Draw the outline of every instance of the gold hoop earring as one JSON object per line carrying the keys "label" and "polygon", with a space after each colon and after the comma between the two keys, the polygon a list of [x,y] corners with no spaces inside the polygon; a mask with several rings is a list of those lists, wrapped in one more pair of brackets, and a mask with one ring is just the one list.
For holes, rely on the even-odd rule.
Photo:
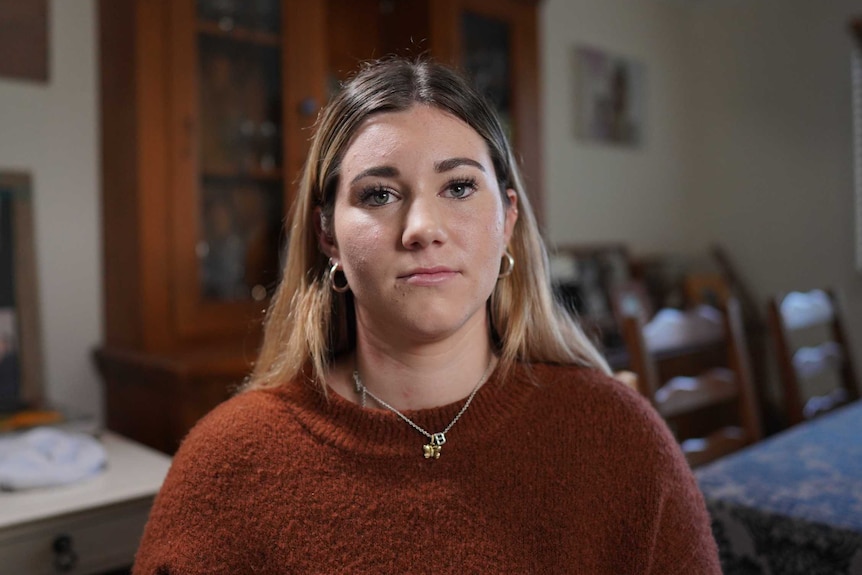
{"label": "gold hoop earring", "polygon": [[343,285],[339,285],[336,283],[335,276],[339,269],[339,265],[330,258],[330,262],[331,266],[328,273],[328,279],[330,286],[332,290],[338,293],[344,293],[349,291],[350,287],[346,277],[342,270],[342,275],[344,275],[345,281]]}
{"label": "gold hoop earring", "polygon": [[501,270],[498,275],[498,279],[505,278],[512,274],[515,266],[515,261],[512,255],[506,250],[503,255],[501,262]]}

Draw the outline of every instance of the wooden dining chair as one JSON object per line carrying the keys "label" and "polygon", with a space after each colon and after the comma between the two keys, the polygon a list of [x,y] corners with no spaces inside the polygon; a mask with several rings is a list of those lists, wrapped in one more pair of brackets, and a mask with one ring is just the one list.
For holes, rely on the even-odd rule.
{"label": "wooden dining chair", "polygon": [[848,344],[840,305],[834,293],[830,290],[817,289],[806,292],[793,292],[778,295],[769,301],[769,320],[770,334],[774,344],[780,371],[787,422],[791,426],[860,398],[859,385]]}
{"label": "wooden dining chair", "polygon": [[624,318],[623,331],[632,370],[637,376],[638,391],[648,398],[675,434],[690,465],[696,467],[758,441],[762,436],[759,412],[751,376],[743,326],[738,301],[731,297],[723,305],[723,335],[720,341],[708,344],[701,343],[676,349],[651,352],[644,337],[644,324],[636,314]]}

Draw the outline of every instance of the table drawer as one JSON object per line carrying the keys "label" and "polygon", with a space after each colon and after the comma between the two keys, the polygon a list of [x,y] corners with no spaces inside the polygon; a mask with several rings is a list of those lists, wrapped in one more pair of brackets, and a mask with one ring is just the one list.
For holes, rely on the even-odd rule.
{"label": "table drawer", "polygon": [[[15,526],[0,530],[0,572],[18,575],[35,575],[65,573],[76,575],[91,574],[130,565],[140,540],[147,517],[152,504],[152,497]],[[63,570],[56,565],[61,556],[54,548],[58,538],[65,538],[69,550],[66,554],[67,560],[74,553],[74,560],[67,561],[69,569]]]}

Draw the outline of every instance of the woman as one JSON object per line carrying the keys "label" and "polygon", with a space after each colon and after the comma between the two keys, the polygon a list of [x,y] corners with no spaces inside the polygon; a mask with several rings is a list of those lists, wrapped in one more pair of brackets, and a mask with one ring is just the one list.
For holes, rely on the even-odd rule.
{"label": "woman", "polygon": [[394,59],[369,64],[344,86],[320,117],[290,221],[290,247],[281,285],[269,312],[262,351],[246,390],[210,413],[186,438],[154,506],[136,561],[135,573],[591,573],[720,573],[703,502],[688,467],[667,428],[641,397],[609,377],[604,360],[552,298],[544,248],[508,142],[495,115],[463,79],[440,65]]}

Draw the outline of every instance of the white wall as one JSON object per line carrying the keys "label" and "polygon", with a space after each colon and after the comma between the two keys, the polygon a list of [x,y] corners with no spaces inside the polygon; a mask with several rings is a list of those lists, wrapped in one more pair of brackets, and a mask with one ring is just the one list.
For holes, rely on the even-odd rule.
{"label": "white wall", "polygon": [[[765,311],[766,298],[774,292],[823,286],[836,287],[845,300],[856,364],[862,363],[862,275],[854,270],[853,194],[849,19],[862,14],[858,0],[706,0],[695,2],[624,0],[546,0],[542,5],[547,214],[548,236],[552,243],[623,239],[636,252],[704,253],[711,243],[723,245]],[[571,50],[579,43],[589,43],[642,61],[647,66],[647,146],[634,150],[584,144],[573,137]]]}
{"label": "white wall", "polygon": [[101,416],[101,395],[99,381],[90,357],[91,351],[101,339],[102,316],[98,154],[97,32],[94,0],[65,0],[50,2],[49,32],[50,46],[49,82],[45,84],[0,79],[0,170],[26,171],[32,175],[37,261],[45,385],[48,397],[60,405]]}
{"label": "white wall", "polygon": [[[668,2],[634,0],[545,0],[541,5],[541,20],[545,167],[546,223],[548,239],[555,244],[622,239],[638,251],[689,251],[688,204],[691,193],[687,171],[691,156],[691,121],[694,115],[688,78],[692,67],[687,43],[690,11]],[[640,61],[646,68],[646,140],[642,147],[634,149],[588,143],[574,137],[573,50],[578,44],[601,48],[611,53]]]}
{"label": "white wall", "polygon": [[862,361],[862,274],[854,270],[854,227],[851,84],[850,79],[852,41],[847,24],[852,16],[862,16],[862,5],[856,0],[831,0],[823,3],[806,0],[726,0],[700,3],[693,12],[690,43],[697,63],[693,70],[697,107],[694,175],[690,192],[700,209],[693,244],[717,240],[726,246],[761,302],[773,292],[824,286],[836,287],[844,297],[856,362]]}

